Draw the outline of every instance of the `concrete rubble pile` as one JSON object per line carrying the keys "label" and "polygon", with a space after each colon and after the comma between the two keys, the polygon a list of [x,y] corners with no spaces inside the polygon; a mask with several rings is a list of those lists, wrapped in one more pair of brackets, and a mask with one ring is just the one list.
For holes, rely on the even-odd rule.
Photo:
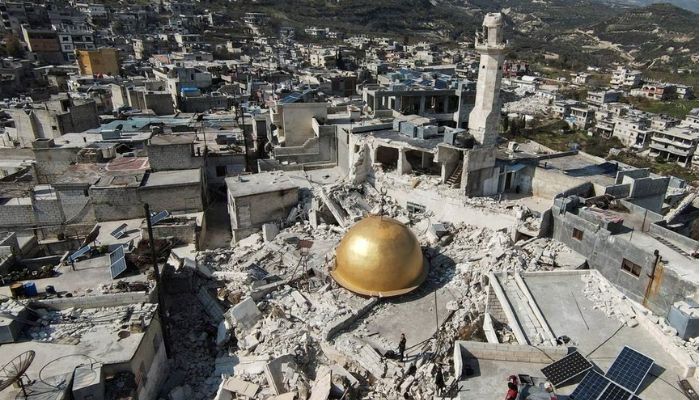
{"label": "concrete rubble pile", "polygon": [[[219,400],[225,400],[240,390],[251,390],[250,384],[259,387],[257,397],[265,398],[291,391],[306,396],[326,378],[319,369],[333,369],[331,380],[359,380],[368,398],[398,398],[407,394],[417,399],[432,398],[435,394],[432,383],[436,364],[451,364],[453,341],[461,336],[466,326],[480,326],[480,317],[484,311],[489,273],[552,269],[558,253],[567,248],[549,239],[530,240],[523,248],[514,244],[509,233],[463,224],[434,221],[429,213],[409,213],[390,197],[368,185],[333,185],[332,197],[322,188],[314,188],[315,198],[306,200],[317,205],[329,201],[321,196],[328,196],[348,221],[358,220],[368,213],[380,211],[408,225],[418,237],[431,270],[424,287],[445,287],[454,298],[446,304],[451,316],[444,322],[438,335],[413,351],[422,354],[412,367],[381,356],[397,346],[391,340],[371,332],[362,316],[364,312],[381,313],[390,303],[357,296],[340,287],[327,276],[335,248],[346,229],[320,220],[314,227],[303,212],[314,208],[302,204],[293,224],[281,227],[274,238],[265,241],[263,235],[255,234],[238,242],[234,248],[199,252],[197,266],[212,271],[211,276],[224,285],[216,284],[219,300],[231,304],[219,325],[217,367],[207,380],[207,391],[217,390]],[[472,206],[518,215],[523,219],[534,217],[525,209],[517,208],[511,203],[482,198],[462,200]]]}
{"label": "concrete rubble pile", "polygon": [[33,340],[45,342],[68,344],[78,344],[84,334],[103,328],[115,333],[128,332],[142,332],[146,325],[157,309],[157,304],[143,303],[133,305],[90,309],[70,308],[61,311],[41,309],[34,310],[39,316],[38,323],[27,330]]}
{"label": "concrete rubble pile", "polygon": [[530,256],[530,263],[540,265],[539,269],[547,270],[551,270],[555,268],[568,269],[575,269],[579,268],[585,264],[585,257],[577,253],[561,242],[548,238],[535,238],[518,245]]}
{"label": "concrete rubble pile", "polygon": [[584,294],[595,304],[594,308],[602,311],[610,318],[618,319],[621,323],[626,324],[630,327],[635,327],[639,325],[639,319],[644,318],[653,324],[652,329],[656,329],[668,337],[668,341],[687,352],[694,361],[697,362],[699,346],[698,338],[691,338],[687,341],[676,335],[678,331],[669,325],[665,318],[656,315],[646,308],[631,300],[608,282],[597,274],[592,273],[581,276],[585,283]]}
{"label": "concrete rubble pile", "polygon": [[[506,113],[516,113],[537,116],[542,116],[547,113],[549,106],[549,99],[542,97],[530,95],[515,101],[504,103],[503,108]],[[524,89],[516,89],[516,94],[523,96],[527,93]]]}

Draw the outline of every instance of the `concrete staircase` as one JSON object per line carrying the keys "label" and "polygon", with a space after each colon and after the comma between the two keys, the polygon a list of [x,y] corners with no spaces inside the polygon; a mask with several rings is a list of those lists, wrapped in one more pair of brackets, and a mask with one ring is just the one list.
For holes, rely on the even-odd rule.
{"label": "concrete staircase", "polygon": [[452,187],[459,187],[459,186],[461,182],[462,172],[463,168],[462,163],[459,163],[448,179],[444,182]]}

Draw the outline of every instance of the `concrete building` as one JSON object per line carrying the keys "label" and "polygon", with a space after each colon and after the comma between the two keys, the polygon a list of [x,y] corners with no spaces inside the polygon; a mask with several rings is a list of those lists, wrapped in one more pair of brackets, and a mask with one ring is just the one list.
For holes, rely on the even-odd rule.
{"label": "concrete building", "polygon": [[29,50],[39,60],[46,63],[50,63],[61,64],[65,62],[65,58],[62,49],[57,32],[49,29],[35,29],[23,24],[21,31],[24,43],[26,43]]}
{"label": "concrete building", "polygon": [[570,124],[574,126],[578,129],[586,129],[590,126],[594,119],[594,114],[595,110],[589,106],[584,103],[580,103],[575,105],[570,106],[570,115],[564,119]]}
{"label": "concrete building", "polygon": [[640,85],[641,83],[642,74],[641,71],[635,70],[630,70],[621,66],[613,71],[610,83],[612,87],[617,88],[634,88]]}
{"label": "concrete building", "polygon": [[403,114],[413,114],[437,120],[441,124],[457,127],[466,128],[469,113],[472,109],[475,96],[475,86],[472,82],[440,79],[433,81],[423,80],[421,74],[414,78],[420,81],[416,84],[408,85],[402,83],[376,84],[363,84],[358,90],[371,111],[393,110]]}
{"label": "concrete building", "polygon": [[596,105],[601,105],[605,103],[609,103],[618,101],[622,92],[610,90],[602,90],[600,91],[588,91],[587,96],[587,102]]}
{"label": "concrete building", "polygon": [[500,86],[502,75],[502,66],[506,49],[506,43],[503,38],[503,23],[501,13],[496,14],[490,13],[484,19],[482,32],[478,33],[475,42],[475,48],[480,54],[479,72],[476,89],[477,93],[475,104],[469,116],[469,132],[480,146],[492,146],[497,143],[498,131],[500,124]]}
{"label": "concrete building", "polygon": [[57,138],[67,133],[85,131],[99,126],[96,104],[94,100],[86,100],[76,99],[66,96],[58,96],[46,102],[3,109],[11,117],[14,125],[14,131],[11,135],[14,140],[18,141],[21,147],[31,147],[33,142],[37,139],[46,139]]}
{"label": "concrete building", "polygon": [[643,97],[654,100],[667,100],[677,97],[676,88],[674,85],[663,83],[645,83],[641,88],[630,91],[630,95],[636,96]]}
{"label": "concrete building", "polygon": [[[693,240],[677,235],[657,224],[661,217],[650,211],[630,205],[627,213],[582,206],[577,198],[568,197],[557,199],[552,209],[553,223],[553,238],[565,244],[586,257],[590,267],[596,269],[614,285],[635,301],[662,315],[667,315],[673,303],[686,297],[688,293],[697,293],[697,261],[674,250],[671,246],[677,246],[688,251],[693,251]],[[636,219],[641,214],[644,218]]]}
{"label": "concrete building", "polygon": [[674,162],[683,167],[688,168],[691,166],[692,160],[697,150],[699,138],[697,129],[689,126],[676,126],[663,130],[655,130],[651,131],[651,142],[649,146],[649,157],[662,159],[668,162]]}
{"label": "concrete building", "polygon": [[[35,352],[34,363],[28,367],[27,374],[38,375],[41,367],[52,360],[56,360],[42,377],[51,384],[36,384],[34,390],[41,386],[43,394],[60,397],[69,392],[74,399],[104,398],[105,394],[116,389],[130,392],[142,399],[155,399],[160,386],[167,379],[168,363],[160,322],[157,315],[157,304],[152,303],[147,293],[142,292],[97,295],[70,299],[48,299],[40,301],[32,301],[26,306],[14,300],[11,318],[1,318],[3,328],[11,324],[18,317],[26,317],[28,313],[27,307],[41,310],[48,315],[61,319],[66,316],[67,321],[60,323],[53,321],[40,328],[31,328],[22,322],[19,329],[28,331],[37,337],[30,340],[13,340],[4,343],[0,361],[6,363],[29,349]],[[68,332],[75,331],[83,322],[74,321],[69,316],[74,308],[81,310],[81,321],[89,321],[93,326],[89,332],[71,334],[76,340],[66,345]],[[119,388],[109,376],[128,374],[133,378],[126,385],[122,381]],[[124,324],[130,328],[128,338],[120,338],[113,327]],[[104,345],[119,340],[120,346],[106,351]],[[21,389],[12,389],[7,395],[21,395]],[[79,273],[74,272],[70,277],[80,282]],[[71,385],[60,385],[67,377],[72,381]],[[87,366],[82,361],[86,358],[95,361]],[[105,318],[105,311],[111,312],[110,318]],[[75,358],[76,351],[82,355]],[[132,316],[130,309],[135,311]]]}
{"label": "concrete building", "polygon": [[200,68],[171,65],[166,67],[158,68],[154,68],[153,71],[155,78],[165,83],[165,88],[171,95],[174,101],[178,101],[181,95],[183,90],[190,91],[209,88],[212,84],[212,74]]}
{"label": "concrete building", "polygon": [[299,200],[299,186],[292,183],[290,179],[277,172],[268,172],[258,174],[227,178],[226,181],[228,201],[228,210],[231,222],[231,227],[234,243],[260,230],[266,223],[275,223],[286,220],[290,212],[297,204]]}
{"label": "concrete building", "polygon": [[139,170],[127,173],[115,174],[107,174],[101,177],[98,182],[91,186],[89,190],[90,201],[93,207],[97,221],[108,221],[129,219],[142,217],[144,212],[143,204],[148,203],[153,210],[167,210],[171,212],[189,213],[200,212],[204,209],[205,200],[204,181],[201,168],[187,169],[150,172]]}
{"label": "concrete building", "polygon": [[326,117],[328,107],[326,103],[281,103],[270,109],[271,122],[277,126],[277,130],[272,132],[278,144],[288,147],[304,145],[306,141],[314,137],[314,120],[318,123],[322,124]]}
{"label": "concrete building", "polygon": [[113,48],[101,48],[94,50],[76,50],[75,54],[76,59],[81,75],[110,75],[114,76],[119,75],[120,66],[118,50]]}
{"label": "concrete building", "polygon": [[60,26],[56,29],[59,41],[65,60],[73,63],[76,59],[76,50],[93,50],[96,48],[95,41],[94,32],[85,28],[65,26]]}
{"label": "concrete building", "polygon": [[648,143],[652,133],[650,129],[650,121],[645,117],[629,115],[631,116],[619,117],[613,118],[614,124],[612,135],[620,140],[625,147],[641,149]]}

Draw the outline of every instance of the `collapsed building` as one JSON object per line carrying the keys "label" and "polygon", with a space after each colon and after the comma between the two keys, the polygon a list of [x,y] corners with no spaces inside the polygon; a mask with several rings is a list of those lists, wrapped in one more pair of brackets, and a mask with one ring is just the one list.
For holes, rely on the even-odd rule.
{"label": "collapsed building", "polygon": [[[11,287],[0,287],[13,300],[2,302],[4,352],[0,358],[6,364],[35,346],[34,362],[17,381],[28,387],[6,388],[8,398],[23,392],[81,398],[260,399],[435,398],[500,398],[510,378],[523,395],[576,397],[597,369],[611,371],[627,346],[653,362],[630,388],[606,374],[604,386],[629,398],[684,398],[668,383],[697,377],[698,277],[692,266],[697,255],[697,194],[683,182],[574,151],[556,152],[534,143],[498,143],[500,72],[505,48],[501,14],[488,14],[474,44],[481,56],[473,107],[466,107],[470,94],[415,90],[403,92],[366,91],[373,104],[297,102],[306,94],[292,93],[264,115],[243,115],[235,131],[231,115],[120,118],[88,132],[34,141],[35,162],[8,163],[0,207],[23,207],[20,215],[1,226],[11,232],[0,236],[0,266]],[[585,359],[588,367],[561,381],[547,371],[577,356]],[[222,248],[205,249],[214,224],[222,225],[232,240]],[[257,160],[258,173],[251,175],[250,153],[272,155]],[[218,199],[225,211],[210,216]],[[144,203],[158,213],[145,215]],[[64,355],[82,354],[66,361]]]}

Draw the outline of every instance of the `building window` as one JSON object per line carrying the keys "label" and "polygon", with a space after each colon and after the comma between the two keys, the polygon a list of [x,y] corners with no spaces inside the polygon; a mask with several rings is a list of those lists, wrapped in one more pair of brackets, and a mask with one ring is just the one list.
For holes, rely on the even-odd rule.
{"label": "building window", "polygon": [[636,277],[640,277],[641,273],[641,266],[623,258],[621,269],[626,272]]}
{"label": "building window", "polygon": [[575,239],[580,241],[583,240],[583,231],[575,228],[573,228],[573,232],[572,237]]}

